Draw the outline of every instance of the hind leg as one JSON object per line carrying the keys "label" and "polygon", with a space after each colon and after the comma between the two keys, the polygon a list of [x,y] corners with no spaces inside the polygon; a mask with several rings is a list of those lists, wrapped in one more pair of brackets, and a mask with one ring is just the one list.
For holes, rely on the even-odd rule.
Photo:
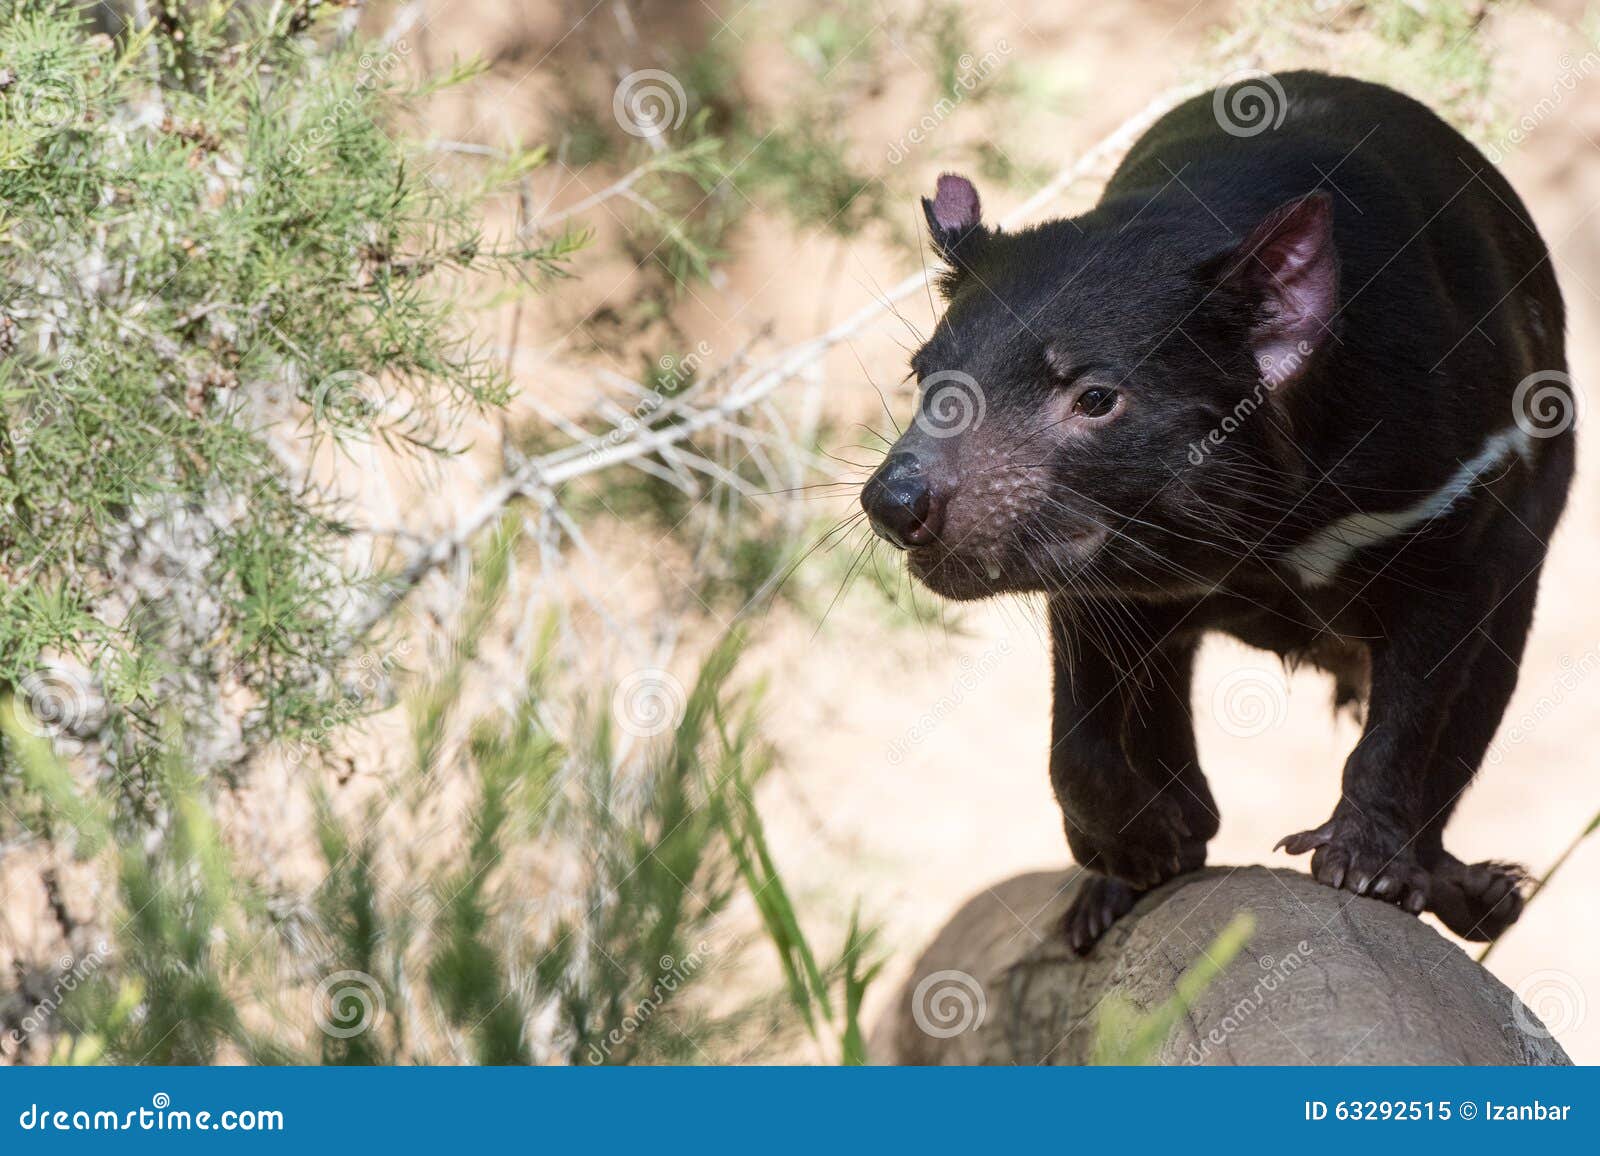
{"label": "hind leg", "polygon": [[1428,568],[1439,587],[1425,591],[1373,580],[1374,602],[1383,609],[1384,637],[1375,647],[1371,708],[1362,740],[1347,762],[1342,798],[1328,824],[1284,841],[1293,854],[1314,849],[1313,873],[1320,881],[1397,902],[1410,911],[1432,910],[1454,931],[1472,939],[1495,935],[1515,920],[1521,909],[1521,869],[1493,862],[1466,865],[1443,849],[1442,832],[1453,809],[1481,763],[1512,695],[1532,614],[1546,538],[1560,512],[1564,478],[1553,466],[1507,503],[1487,493],[1480,498],[1482,532],[1472,541],[1470,556],[1434,554]]}
{"label": "hind leg", "polygon": [[1055,658],[1055,699],[1051,775],[1072,853],[1086,871],[1062,923],[1072,949],[1083,954],[1136,900],[1138,895],[1177,875],[1204,866],[1206,843],[1218,830],[1217,808],[1198,766],[1188,697],[1197,638],[1168,639],[1163,621],[1136,608],[1102,603],[1091,612],[1053,603],[1051,616]]}
{"label": "hind leg", "polygon": [[1516,685],[1524,645],[1532,618],[1539,575],[1537,569],[1509,593],[1480,628],[1486,640],[1474,663],[1467,687],[1452,709],[1427,779],[1429,820],[1418,842],[1421,859],[1434,880],[1428,906],[1454,933],[1468,940],[1494,940],[1516,921],[1522,910],[1525,873],[1518,865],[1489,861],[1467,865],[1443,848],[1443,830],[1457,802],[1484,759]]}
{"label": "hind leg", "polygon": [[1527,878],[1525,870],[1518,864],[1496,861],[1468,864],[1442,850],[1432,866],[1434,884],[1428,907],[1452,932],[1469,941],[1487,941],[1499,938],[1520,916],[1526,899],[1523,888]]}
{"label": "hind leg", "polygon": [[1491,940],[1502,934],[1522,914],[1525,871],[1515,864],[1492,861],[1466,864],[1443,848],[1442,833],[1455,804],[1485,757],[1513,692],[1532,619],[1548,541],[1563,511],[1573,469],[1573,441],[1570,430],[1538,446],[1539,468],[1533,482],[1512,500],[1487,544],[1483,560],[1504,575],[1504,590],[1479,630],[1485,640],[1460,704],[1452,711],[1430,774],[1430,820],[1418,842],[1435,880],[1429,908],[1455,933],[1469,940]]}
{"label": "hind leg", "polygon": [[[1319,882],[1393,903],[1418,914],[1429,904],[1433,882],[1428,851],[1436,840],[1435,822],[1449,812],[1441,806],[1436,762],[1452,714],[1482,702],[1470,683],[1487,641],[1478,629],[1483,615],[1496,605],[1500,590],[1491,570],[1458,565],[1432,568],[1443,580],[1428,589],[1383,573],[1369,581],[1367,599],[1378,615],[1381,630],[1370,643],[1373,685],[1362,737],[1346,761],[1340,798],[1330,818],[1319,827],[1286,837],[1280,844],[1292,854],[1312,853],[1311,872]],[[1468,769],[1449,776],[1442,795],[1454,797],[1477,767],[1473,758]]]}

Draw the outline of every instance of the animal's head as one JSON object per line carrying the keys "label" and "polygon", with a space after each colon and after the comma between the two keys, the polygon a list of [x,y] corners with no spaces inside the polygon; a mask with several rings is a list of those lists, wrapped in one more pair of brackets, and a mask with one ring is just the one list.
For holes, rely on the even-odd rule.
{"label": "animal's head", "polygon": [[1098,588],[1152,591],[1194,589],[1219,579],[1285,509],[1284,495],[1302,465],[1287,446],[1288,400],[1331,339],[1338,273],[1328,197],[1316,193],[1268,211],[1245,235],[1231,235],[1218,223],[1196,229],[1192,209],[1166,201],[1106,205],[1087,215],[1008,235],[982,223],[978,193],[966,179],[946,174],[924,206],[934,246],[948,267],[940,282],[949,307],[911,364],[920,388],[916,414],[862,491],[861,502],[878,536],[908,552],[910,570],[930,590],[960,600],[1004,592]]}

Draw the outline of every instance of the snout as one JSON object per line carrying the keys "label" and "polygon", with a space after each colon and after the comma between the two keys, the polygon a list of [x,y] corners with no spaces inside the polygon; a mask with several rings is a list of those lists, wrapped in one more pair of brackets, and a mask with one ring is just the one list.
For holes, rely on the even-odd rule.
{"label": "snout", "polygon": [[909,549],[928,545],[936,539],[943,519],[945,501],[923,460],[912,453],[893,453],[867,482],[862,491],[861,502],[875,534],[900,549]]}

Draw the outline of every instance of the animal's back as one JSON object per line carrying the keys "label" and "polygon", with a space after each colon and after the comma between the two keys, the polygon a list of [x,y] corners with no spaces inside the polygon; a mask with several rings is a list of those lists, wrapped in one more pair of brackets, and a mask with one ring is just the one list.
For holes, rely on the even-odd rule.
{"label": "animal's back", "polygon": [[[1479,149],[1426,106],[1395,90],[1366,81],[1304,71],[1258,76],[1184,102],[1158,121],[1133,148],[1108,183],[1102,202],[1185,198],[1199,218],[1220,222],[1237,238],[1274,205],[1320,188],[1332,196],[1341,296],[1322,402],[1328,410],[1426,423],[1450,460],[1469,460],[1483,439],[1483,413],[1500,413],[1510,427],[1515,389],[1532,373],[1565,374],[1564,310],[1549,253],[1523,201]],[[1337,432],[1317,455],[1329,466],[1349,452],[1368,427],[1334,421],[1324,428]],[[1571,456],[1565,444],[1550,455],[1557,462]]]}
{"label": "animal's back", "polygon": [[1497,344],[1504,336],[1530,367],[1551,368],[1562,356],[1563,311],[1547,249],[1520,197],[1478,148],[1425,105],[1385,85],[1301,70],[1243,81],[1228,89],[1191,98],[1167,114],[1137,143],[1108,183],[1104,200],[1163,187],[1187,186],[1235,232],[1241,232],[1277,203],[1319,187],[1333,194],[1347,310],[1359,310],[1366,300],[1392,314],[1396,293],[1413,300],[1429,289],[1441,289],[1453,315],[1427,332],[1413,333],[1408,344],[1427,347],[1433,362],[1448,354],[1465,329],[1484,324]]}

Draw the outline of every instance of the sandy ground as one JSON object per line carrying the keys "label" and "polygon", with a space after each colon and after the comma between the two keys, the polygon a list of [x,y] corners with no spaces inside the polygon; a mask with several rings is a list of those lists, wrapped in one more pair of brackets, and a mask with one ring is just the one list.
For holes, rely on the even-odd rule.
{"label": "sandy ground", "polygon": [[[909,627],[895,632],[854,604],[834,616],[818,637],[797,636],[776,661],[774,729],[787,754],[781,779],[769,785],[766,804],[784,866],[802,882],[813,911],[858,895],[897,951],[868,1009],[881,1011],[922,943],[972,891],[1019,871],[1062,866],[1067,856],[1047,777],[1049,664],[1036,610],[1001,604],[963,615],[963,633]],[[1447,842],[1464,859],[1509,858],[1543,871],[1600,806],[1595,737],[1600,695],[1600,606],[1594,601],[1596,486],[1591,468],[1597,435],[1585,426],[1577,488],[1549,559],[1535,628],[1494,758],[1456,812]],[[1329,686],[1319,675],[1286,676],[1272,657],[1220,640],[1206,646],[1194,689],[1200,747],[1224,820],[1211,852],[1213,863],[1305,864],[1271,848],[1280,836],[1321,822],[1335,802],[1341,763],[1359,733],[1352,722],[1329,715]],[[1568,306],[1572,372],[1581,389],[1600,369],[1600,243],[1594,214],[1600,195],[1600,104],[1579,83],[1503,161],[1555,255]],[[1010,4],[1018,53],[1070,51],[1091,90],[1104,93],[1067,126],[1062,154],[1093,140],[1176,78],[1163,68],[1129,69],[1124,62],[1175,59],[1210,35],[1227,6],[1139,5],[1136,17],[1078,19],[1105,6]],[[1600,982],[1600,926],[1593,891],[1600,858],[1600,839],[1582,848],[1495,951],[1491,970],[1532,1003],[1578,1063],[1600,1063]],[[1569,35],[1535,13],[1491,30],[1518,108],[1534,109],[1572,60]],[[1288,686],[1286,707],[1267,702],[1257,723],[1224,731],[1211,707],[1242,679]]]}

